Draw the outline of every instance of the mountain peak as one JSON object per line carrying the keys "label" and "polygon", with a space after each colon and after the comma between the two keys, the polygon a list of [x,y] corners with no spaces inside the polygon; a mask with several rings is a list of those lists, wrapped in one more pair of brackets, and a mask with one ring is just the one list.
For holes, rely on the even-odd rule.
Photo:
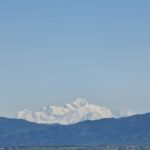
{"label": "mountain peak", "polygon": [[83,106],[88,105],[88,101],[84,98],[80,98],[76,99],[73,103],[73,105],[75,105],[79,107]]}
{"label": "mountain peak", "polygon": [[70,104],[66,104],[65,106],[52,106],[50,105],[46,107],[42,107],[39,111],[33,112],[29,110],[24,110],[17,113],[17,118],[22,119],[28,120],[29,121],[38,123],[55,124],[55,123],[69,125],[67,124],[72,124],[86,120],[95,120],[103,118],[113,118],[111,117],[117,118],[126,116],[130,116],[134,114],[130,111],[124,110],[113,110],[106,107],[96,106],[98,105],[89,104],[87,100],[84,98],[78,98]]}

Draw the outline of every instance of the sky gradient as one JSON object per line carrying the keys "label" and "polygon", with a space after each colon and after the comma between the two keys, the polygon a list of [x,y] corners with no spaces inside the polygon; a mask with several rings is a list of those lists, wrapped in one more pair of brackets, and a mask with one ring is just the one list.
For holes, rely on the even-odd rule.
{"label": "sky gradient", "polygon": [[138,112],[146,112],[150,111],[150,23],[150,1],[146,0],[128,0],[124,1],[116,0],[114,1],[110,0],[106,1],[94,0],[78,0],[74,1],[66,0],[31,0],[26,0],[22,1],[16,0],[1,0],[0,3],[0,116],[13,116],[16,112],[25,108],[33,110],[37,109],[45,105],[63,105],[72,101],[79,97],[83,97],[88,99],[90,103],[92,103],[113,108],[129,108]]}

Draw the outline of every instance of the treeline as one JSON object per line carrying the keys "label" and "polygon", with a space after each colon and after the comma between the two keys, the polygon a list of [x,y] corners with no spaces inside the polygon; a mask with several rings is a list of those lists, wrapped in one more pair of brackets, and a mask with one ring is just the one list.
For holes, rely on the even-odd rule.
{"label": "treeline", "polygon": [[14,147],[4,148],[0,148],[0,150],[150,150],[150,146],[146,146],[130,145],[126,145],[122,146],[120,145],[121,146],[117,145],[99,145],[95,146],[54,146],[38,147]]}

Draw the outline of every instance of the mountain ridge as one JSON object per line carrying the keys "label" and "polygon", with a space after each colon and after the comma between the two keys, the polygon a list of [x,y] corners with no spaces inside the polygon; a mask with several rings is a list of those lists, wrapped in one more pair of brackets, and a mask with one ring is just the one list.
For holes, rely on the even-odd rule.
{"label": "mountain ridge", "polygon": [[88,120],[74,124],[70,125],[61,125],[55,124],[51,125],[47,124],[38,124],[26,121],[27,120],[18,119],[0,118],[0,146],[31,146],[62,145],[87,145],[110,144],[127,144],[150,145],[150,113],[145,114],[135,115],[129,117],[117,118],[106,118],[98,120]]}

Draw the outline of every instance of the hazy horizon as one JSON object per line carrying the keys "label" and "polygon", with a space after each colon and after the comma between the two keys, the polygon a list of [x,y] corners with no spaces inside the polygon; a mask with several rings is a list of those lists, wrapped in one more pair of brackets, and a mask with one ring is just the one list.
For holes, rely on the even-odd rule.
{"label": "hazy horizon", "polygon": [[85,0],[81,1],[78,0],[74,1],[65,0],[61,1],[51,1],[47,0],[43,1],[38,0],[28,1],[6,0],[8,1],[0,1],[0,91],[0,116],[14,116],[19,111],[24,109],[37,110],[43,106],[52,105],[62,105],[70,103],[79,97],[84,97],[91,103],[96,105],[105,106],[116,109],[121,108],[130,109],[138,113],[145,112],[150,112],[150,92],[149,94],[150,86],[150,41],[149,43],[150,35],[150,8],[150,1],[145,0],[143,1],[131,0],[121,1],[118,0],[114,1]]}

